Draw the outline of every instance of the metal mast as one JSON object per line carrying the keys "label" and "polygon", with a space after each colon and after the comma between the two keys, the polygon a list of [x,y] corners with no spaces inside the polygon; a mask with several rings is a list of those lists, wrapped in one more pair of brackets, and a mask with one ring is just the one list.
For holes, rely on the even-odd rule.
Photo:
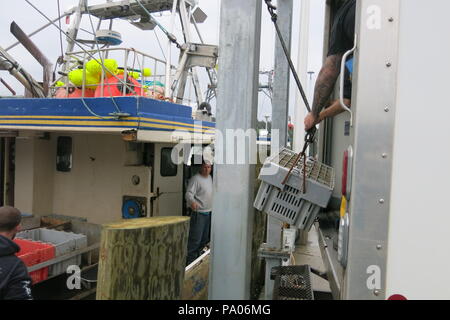
{"label": "metal mast", "polygon": [[[214,183],[214,199],[212,221],[212,244],[211,269],[209,285],[209,298],[214,300],[221,299],[250,299],[251,264],[253,217],[254,213],[253,202],[255,178],[255,165],[250,164],[250,155],[252,146],[256,145],[255,141],[248,141],[245,146],[246,156],[245,164],[225,164],[215,163],[215,179],[221,183]],[[235,149],[235,136],[227,137],[226,132],[241,130],[245,131],[256,128],[257,110],[261,25],[261,9],[262,1],[227,0],[221,2],[220,46],[221,52],[219,59],[220,68],[225,71],[219,73],[218,101],[216,131],[216,137],[222,132],[224,139],[216,145],[216,155],[221,154],[225,160]],[[240,85],[235,85],[238,78]]]}

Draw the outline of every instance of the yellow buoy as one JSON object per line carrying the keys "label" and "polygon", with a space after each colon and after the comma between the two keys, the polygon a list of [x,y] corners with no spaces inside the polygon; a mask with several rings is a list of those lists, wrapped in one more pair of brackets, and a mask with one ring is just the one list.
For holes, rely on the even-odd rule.
{"label": "yellow buoy", "polygon": [[76,69],[69,72],[68,77],[70,82],[77,87],[78,87],[82,86],[83,82],[83,70],[79,69]]}
{"label": "yellow buoy", "polygon": [[92,74],[86,71],[86,78],[85,83],[87,88],[93,90],[95,90],[98,85],[100,82],[100,76],[96,75],[92,75]]}
{"label": "yellow buoy", "polygon": [[[77,87],[81,87],[83,84],[83,70],[81,69],[76,69],[69,72],[68,77],[71,83]],[[100,77],[96,75],[91,74],[90,72],[86,71],[85,77],[85,84],[88,89],[95,89],[97,85],[98,85],[100,81]]]}
{"label": "yellow buoy", "polygon": [[150,77],[152,76],[152,72],[150,68],[144,68],[143,75],[145,77]]}
{"label": "yellow buoy", "polygon": [[137,80],[138,79],[140,78],[140,73],[138,72],[130,72],[130,74],[133,78]]}
{"label": "yellow buoy", "polygon": [[[100,77],[102,73],[102,71],[101,60],[97,60],[93,59],[86,63],[86,70],[92,75]],[[106,70],[105,71],[107,77],[111,76],[112,74],[116,74],[118,68],[118,64],[116,60],[114,59],[104,59],[103,62],[104,66]]]}
{"label": "yellow buoy", "polygon": [[[143,77],[150,77],[152,76],[152,72],[150,68],[144,68],[142,74]],[[128,70],[128,74],[133,77],[133,78],[138,79],[141,77],[141,73],[140,72],[132,71]],[[124,74],[124,69],[118,69],[116,73],[117,75],[121,75]]]}

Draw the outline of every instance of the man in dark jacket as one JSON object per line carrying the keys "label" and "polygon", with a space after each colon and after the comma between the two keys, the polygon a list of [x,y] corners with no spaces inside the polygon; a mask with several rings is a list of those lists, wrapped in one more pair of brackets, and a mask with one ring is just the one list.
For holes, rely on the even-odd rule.
{"label": "man in dark jacket", "polygon": [[17,233],[20,229],[21,215],[20,211],[11,207],[0,207],[0,300],[32,300],[31,289],[31,279],[25,265],[15,254],[20,250],[19,246],[12,241]]}
{"label": "man in dark jacket", "polygon": [[[316,81],[312,111],[306,117],[304,121],[305,127],[307,131],[319,123],[326,118],[334,116],[344,111],[338,99],[323,111],[322,110],[327,106],[336,82],[341,71],[341,64],[344,54],[354,47],[355,29],[356,0],[347,0],[339,10],[336,15],[330,37],[330,46],[328,55]],[[344,102],[347,106],[351,106],[352,87],[350,71],[352,73],[352,57],[350,57],[344,77]]]}

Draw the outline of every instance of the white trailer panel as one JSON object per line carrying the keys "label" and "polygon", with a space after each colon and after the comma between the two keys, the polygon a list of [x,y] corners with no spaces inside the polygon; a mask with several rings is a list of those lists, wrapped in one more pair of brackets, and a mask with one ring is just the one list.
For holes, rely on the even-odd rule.
{"label": "white trailer panel", "polygon": [[450,251],[444,247],[450,228],[450,215],[447,205],[450,176],[450,127],[448,122],[450,118],[450,109],[448,101],[450,66],[450,40],[448,42],[450,2],[446,0],[401,0],[400,7],[399,49],[396,108],[391,199],[389,222],[387,271],[387,296],[400,293],[409,299],[450,299],[450,282],[443,271],[450,269]]}

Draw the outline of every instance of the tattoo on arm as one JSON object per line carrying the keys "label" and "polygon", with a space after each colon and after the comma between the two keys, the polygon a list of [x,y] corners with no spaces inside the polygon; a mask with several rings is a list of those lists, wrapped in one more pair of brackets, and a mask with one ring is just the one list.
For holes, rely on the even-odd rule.
{"label": "tattoo on arm", "polygon": [[320,72],[315,86],[313,107],[312,112],[316,117],[319,116],[321,110],[325,107],[334,88],[335,84],[340,72],[342,54],[328,56]]}

